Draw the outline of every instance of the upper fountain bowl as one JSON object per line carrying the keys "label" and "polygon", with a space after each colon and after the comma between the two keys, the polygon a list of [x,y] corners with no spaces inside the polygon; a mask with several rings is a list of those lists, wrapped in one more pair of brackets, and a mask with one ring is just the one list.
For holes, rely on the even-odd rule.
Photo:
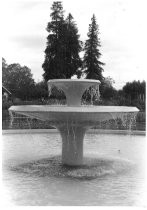
{"label": "upper fountain bowl", "polygon": [[93,86],[97,87],[98,92],[99,91],[99,87],[100,81],[98,80],[79,79],[78,79],[53,79],[48,81],[48,87],[49,91],[52,85],[53,87],[53,85],[62,90],[65,94],[66,98],[67,106],[81,106],[81,100],[82,96],[86,89],[91,88],[89,87]]}

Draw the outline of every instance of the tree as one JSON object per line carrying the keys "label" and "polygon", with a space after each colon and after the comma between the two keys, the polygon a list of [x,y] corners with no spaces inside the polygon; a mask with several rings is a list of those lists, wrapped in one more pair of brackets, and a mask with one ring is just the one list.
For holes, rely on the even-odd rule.
{"label": "tree", "polygon": [[82,42],[80,41],[79,40],[78,30],[76,25],[74,21],[73,20],[73,16],[69,13],[66,19],[65,24],[65,44],[66,53],[65,58],[65,72],[66,78],[70,78],[74,75],[78,75],[76,76],[80,77],[81,73],[80,67],[82,67],[82,62],[80,57],[79,54],[82,49],[81,44],[82,46]]}
{"label": "tree", "polygon": [[48,97],[49,92],[48,94],[48,88],[47,84],[44,80],[42,81],[41,81],[35,84],[34,98],[35,97],[37,99],[41,99],[42,98],[47,99]]}
{"label": "tree", "polygon": [[2,60],[2,68],[3,72],[7,67],[7,64],[5,59],[3,57]]}
{"label": "tree", "polygon": [[127,82],[125,86],[123,87],[123,91],[126,97],[130,99],[130,100],[139,99],[141,100],[145,100],[145,88],[146,84],[145,81],[139,82],[141,81],[135,81],[131,82]]}
{"label": "tree", "polygon": [[78,53],[82,50],[81,43],[79,40],[78,30],[71,14],[69,14],[65,21],[64,19],[62,3],[57,1],[58,2],[54,2],[51,8],[52,12],[50,16],[51,16],[52,20],[48,23],[47,30],[49,34],[47,38],[47,46],[45,52],[45,60],[42,66],[45,72],[43,76],[46,81],[50,79],[55,79],[70,78],[74,75],[78,75],[79,77],[79,69],[82,65],[82,62]]}
{"label": "tree", "polygon": [[107,77],[106,77],[101,81],[100,88],[100,94],[102,99],[106,100],[110,100],[114,98],[117,94],[117,92],[115,88],[114,89],[113,84],[116,82],[109,76]]}
{"label": "tree", "polygon": [[128,82],[123,86],[122,91],[121,89],[118,93],[118,96],[121,96],[118,98],[118,102],[122,101],[123,103],[121,105],[133,106],[137,107],[140,111],[145,111],[146,106],[146,102],[145,98],[146,94],[145,95],[146,86],[146,82],[144,81],[140,82],[138,79],[138,81]]}
{"label": "tree", "polygon": [[5,61],[6,66],[5,64],[4,66],[4,61],[3,59],[2,72],[2,82],[5,87],[9,89],[13,96],[17,97],[23,100],[25,100],[29,99],[33,97],[33,90],[35,83],[33,78],[32,77],[31,71],[27,66],[23,66],[23,68],[20,64],[16,63],[8,65],[7,65]]}
{"label": "tree", "polygon": [[96,79],[102,81],[103,79],[103,74],[102,76],[103,69],[101,66],[105,64],[99,60],[101,55],[101,54],[99,51],[98,47],[100,47],[100,41],[98,37],[98,25],[97,25],[95,16],[94,14],[91,20],[91,24],[89,26],[88,39],[86,40],[84,49],[85,51],[84,58],[83,62],[84,72],[86,75],[86,79]]}
{"label": "tree", "polygon": [[[64,20],[63,15],[63,8],[61,2],[57,1],[58,2],[54,2],[51,8],[52,12],[51,15],[52,21],[48,23],[47,28],[47,32],[48,30],[49,34],[47,38],[47,46],[45,50],[45,60],[42,66],[44,70],[45,74],[44,72],[43,76],[46,81],[50,79],[58,78],[62,78],[64,77],[63,72],[62,55],[63,54],[62,50],[63,46],[62,47],[63,32],[62,34],[63,28],[63,24]],[[61,38],[62,36],[62,40]]]}

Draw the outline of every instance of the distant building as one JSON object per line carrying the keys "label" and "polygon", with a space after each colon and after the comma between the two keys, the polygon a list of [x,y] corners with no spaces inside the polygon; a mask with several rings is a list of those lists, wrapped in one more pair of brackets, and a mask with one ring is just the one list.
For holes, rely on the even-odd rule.
{"label": "distant building", "polygon": [[10,98],[11,100],[12,95],[10,91],[5,87],[2,85],[2,94],[3,100],[7,100],[7,102]]}

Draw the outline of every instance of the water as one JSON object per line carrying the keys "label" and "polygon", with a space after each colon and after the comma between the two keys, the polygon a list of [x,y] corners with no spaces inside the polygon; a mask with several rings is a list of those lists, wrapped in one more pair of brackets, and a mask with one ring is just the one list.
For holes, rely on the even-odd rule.
{"label": "water", "polygon": [[145,206],[144,192],[145,176],[144,170],[145,160],[145,136],[135,135],[124,135],[87,133],[84,142],[84,150],[85,164],[81,167],[66,167],[61,165],[61,139],[58,133],[54,132],[50,133],[31,133],[28,132],[20,134],[3,134],[3,180],[5,192],[5,198],[12,204],[16,205],[45,206],[49,205],[74,206],[82,205],[83,206]]}

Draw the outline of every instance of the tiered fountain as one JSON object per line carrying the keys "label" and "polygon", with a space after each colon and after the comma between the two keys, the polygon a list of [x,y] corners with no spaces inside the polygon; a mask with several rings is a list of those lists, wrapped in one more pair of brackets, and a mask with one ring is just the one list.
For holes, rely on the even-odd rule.
{"label": "tiered fountain", "polygon": [[139,111],[136,107],[114,106],[89,106],[81,105],[81,100],[82,96],[86,89],[92,86],[99,86],[100,82],[97,80],[85,80],[87,79],[81,80],[82,79],[75,80],[67,79],[69,80],[63,79],[53,80],[48,81],[49,89],[51,85],[53,85],[60,89],[65,93],[67,105],[63,106],[36,105],[14,106],[10,107],[9,111],[45,121],[47,120],[52,126],[58,129],[61,135],[62,139],[62,163],[68,165],[72,165],[74,166],[83,164],[83,141],[86,130],[93,127],[97,125],[97,122],[112,119],[121,118],[121,119],[129,114],[133,114]]}

